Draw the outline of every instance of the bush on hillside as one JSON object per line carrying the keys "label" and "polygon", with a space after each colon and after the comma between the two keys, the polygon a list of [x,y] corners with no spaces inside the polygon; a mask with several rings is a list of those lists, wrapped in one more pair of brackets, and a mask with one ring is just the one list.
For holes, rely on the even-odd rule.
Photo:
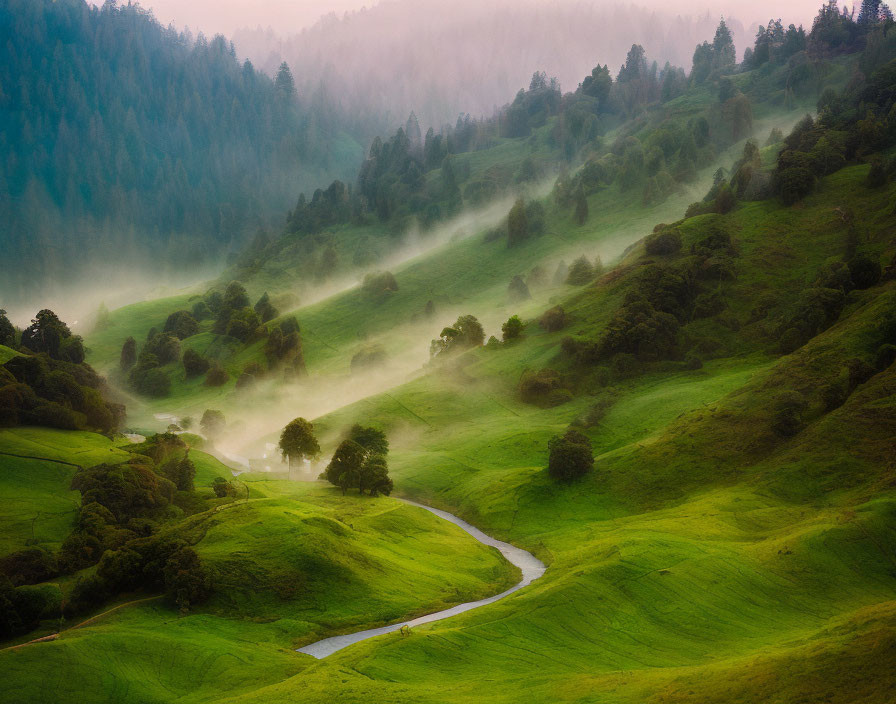
{"label": "bush on hillside", "polygon": [[216,361],[212,363],[212,364],[206,375],[204,384],[211,387],[216,387],[221,386],[227,383],[229,379],[229,375],[221,365]]}
{"label": "bush on hillside", "polygon": [[563,329],[567,323],[567,317],[564,309],[560,306],[556,306],[543,313],[539,320],[539,324],[541,328],[548,332],[555,332]]}
{"label": "bush on hillside", "polygon": [[268,294],[266,291],[257,302],[254,307],[254,310],[262,323],[266,323],[271,320],[277,317],[278,311],[271,302]]}
{"label": "bush on hillside", "polygon": [[447,352],[466,349],[481,346],[485,339],[484,330],[478,320],[473,315],[465,315],[459,317],[452,327],[447,327],[442,330],[439,338],[431,341],[430,350],[431,358]]}
{"label": "bush on hillside", "polygon": [[645,242],[645,248],[648,255],[653,256],[670,256],[680,251],[682,244],[681,237],[678,231],[674,229],[660,231],[648,236]]}
{"label": "bush on hillside", "polygon": [[548,471],[550,476],[559,481],[571,481],[583,477],[593,469],[594,463],[593,453],[590,441],[587,437],[575,430],[569,430],[563,435],[554,436],[548,443],[549,454]]}
{"label": "bush on hillside", "polygon": [[869,288],[875,285],[880,281],[882,273],[882,268],[878,261],[873,261],[869,257],[862,255],[858,255],[849,261],[848,266],[853,286],[857,289],[862,290]]}
{"label": "bush on hillside", "polygon": [[808,168],[800,167],[792,167],[776,173],[774,184],[775,191],[782,199],[785,205],[794,205],[813,192],[815,185],[815,176]]}
{"label": "bush on hillside", "polygon": [[187,349],[183,354],[182,362],[184,367],[186,378],[192,378],[201,375],[207,372],[211,366],[211,362],[193,349]]}
{"label": "bush on hillside", "polygon": [[363,293],[369,298],[376,301],[381,301],[388,297],[393,293],[399,290],[398,284],[394,275],[388,271],[381,271],[383,272],[370,273],[365,276],[361,288]]}
{"label": "bush on hillside", "polygon": [[169,315],[163,328],[163,332],[170,333],[174,335],[181,340],[185,339],[199,332],[199,324],[192,314],[185,310],[181,310]]}
{"label": "bush on hillside", "polygon": [[524,325],[521,319],[516,315],[509,318],[502,326],[502,337],[504,342],[510,341],[521,337]]}
{"label": "bush on hillside", "polygon": [[554,370],[546,368],[541,370],[527,370],[523,372],[519,385],[520,398],[523,402],[545,408],[558,406],[572,399],[572,394],[561,374]]}
{"label": "bush on hillside", "polygon": [[40,547],[30,547],[9,554],[0,559],[0,574],[8,578],[13,586],[32,584],[38,584],[54,577],[59,574],[58,564],[52,553]]}
{"label": "bush on hillside", "polygon": [[594,278],[594,268],[584,255],[574,261],[569,270],[566,279],[566,283],[570,285],[581,286],[590,283]]}

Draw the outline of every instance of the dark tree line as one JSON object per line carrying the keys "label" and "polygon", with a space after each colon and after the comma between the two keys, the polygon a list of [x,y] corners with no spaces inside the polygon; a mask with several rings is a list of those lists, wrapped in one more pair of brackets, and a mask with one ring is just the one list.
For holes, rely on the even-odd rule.
{"label": "dark tree line", "polygon": [[287,66],[273,81],[247,63],[240,64],[230,43],[220,36],[209,39],[164,28],[141,6],[108,1],[98,8],[82,0],[5,0],[0,5],[0,90],[0,217],[6,261],[18,264],[7,271],[7,288],[72,273],[75,264],[108,247],[121,254],[153,253],[158,268],[178,262],[191,266],[211,251],[213,258],[257,228],[259,222],[284,209],[293,195],[286,190],[298,178],[308,184],[356,168],[357,162],[336,162],[329,141],[348,126],[332,107],[297,95]]}

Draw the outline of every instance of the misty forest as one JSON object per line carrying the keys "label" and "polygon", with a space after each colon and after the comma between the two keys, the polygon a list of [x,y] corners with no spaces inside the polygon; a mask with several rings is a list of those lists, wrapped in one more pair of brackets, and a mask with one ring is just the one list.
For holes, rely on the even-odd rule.
{"label": "misty forest", "polygon": [[[896,21],[882,0],[817,0],[779,20],[731,2],[411,1],[306,4],[321,18],[301,24],[271,9],[269,25],[237,24],[227,34],[187,24],[163,1],[0,0],[0,703],[266,703],[894,704],[896,687]],[[254,3],[200,1],[211,27]]]}

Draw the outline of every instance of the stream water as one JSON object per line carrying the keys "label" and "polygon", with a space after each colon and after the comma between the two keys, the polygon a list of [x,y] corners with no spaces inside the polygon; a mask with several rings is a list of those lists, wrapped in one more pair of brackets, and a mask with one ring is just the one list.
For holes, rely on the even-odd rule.
{"label": "stream water", "polygon": [[427,510],[439,517],[460,527],[481,543],[497,548],[508,561],[520,568],[522,575],[521,581],[509,589],[497,595],[476,601],[463,603],[447,609],[406,621],[390,625],[327,638],[310,644],[296,650],[320,659],[353,644],[374,637],[396,631],[405,626],[412,627],[444,619],[500,600],[521,589],[542,576],[546,568],[544,564],[529,552],[489,536],[475,527],[450,513],[408,500],[398,499],[406,503]]}
{"label": "stream water", "polygon": [[[547,567],[532,554],[522,549],[489,536],[474,526],[448,512],[406,499],[397,499],[404,503],[424,509],[464,530],[480,543],[494,547],[512,564],[520,568],[522,579],[516,585],[496,595],[475,601],[464,603],[410,620],[390,625],[327,638],[310,644],[296,650],[296,651],[321,659],[350,645],[374,637],[396,631],[406,626],[412,627],[448,618],[498,601],[521,589],[542,576]],[[212,452],[223,460],[227,460],[244,468],[242,472],[249,470],[249,460],[241,456],[217,450]],[[157,414],[155,418],[177,423],[177,417],[167,414]],[[141,442],[144,437],[134,434],[127,436],[134,442]],[[241,470],[233,470],[234,475],[239,475]]]}

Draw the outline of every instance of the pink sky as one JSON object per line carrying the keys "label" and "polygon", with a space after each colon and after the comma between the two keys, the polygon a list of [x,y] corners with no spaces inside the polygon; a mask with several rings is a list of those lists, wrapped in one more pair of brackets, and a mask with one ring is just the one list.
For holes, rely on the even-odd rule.
{"label": "pink sky", "polygon": [[[157,18],[165,24],[172,22],[180,28],[188,25],[195,34],[199,29],[209,35],[217,33],[232,35],[235,30],[243,27],[270,26],[281,35],[293,33],[310,24],[322,15],[331,12],[341,13],[377,3],[374,0],[142,0],[139,4],[152,9]],[[772,17],[781,17],[785,23],[794,22],[809,26],[823,0],[635,0],[632,4],[685,14],[719,13],[736,17],[747,26],[757,21],[765,22]],[[630,4],[623,0],[592,0],[596,4]],[[541,4],[548,6],[556,2],[576,2],[582,0],[549,0]]]}

